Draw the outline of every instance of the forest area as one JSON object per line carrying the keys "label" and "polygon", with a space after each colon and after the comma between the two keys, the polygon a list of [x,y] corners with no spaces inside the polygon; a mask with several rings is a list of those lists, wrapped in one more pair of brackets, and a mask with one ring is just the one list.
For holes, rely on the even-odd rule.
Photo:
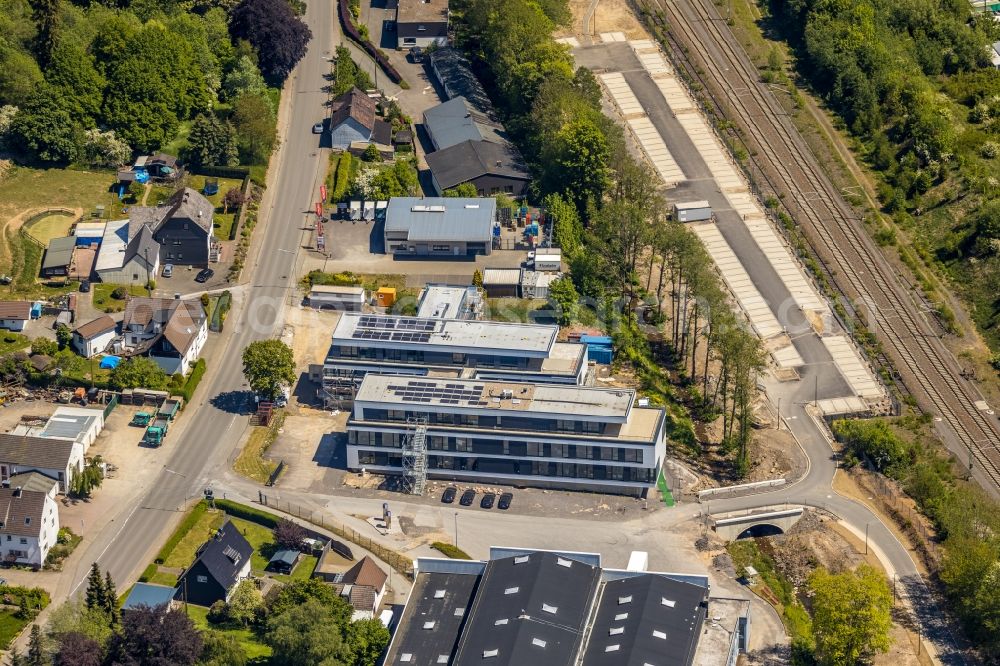
{"label": "forest area", "polygon": [[[962,298],[994,353],[993,364],[1000,369],[1000,216],[1000,181],[995,174],[1000,153],[1000,70],[991,65],[992,44],[1000,38],[1000,25],[991,13],[974,14],[967,0],[907,0],[901,3],[882,0],[773,0],[760,6],[768,15],[762,23],[786,40],[796,56],[796,73],[826,101],[860,144],[862,155],[878,180],[879,205],[912,242],[914,251],[927,263],[942,270]],[[901,242],[896,234],[881,234],[875,239],[885,246]]]}
{"label": "forest area", "polygon": [[[541,201],[554,222],[553,238],[571,269],[571,278],[554,283],[551,292],[564,325],[576,320],[579,308],[592,308],[614,339],[617,357],[633,368],[644,392],[669,411],[669,440],[690,455],[705,455],[695,434],[694,421],[722,421],[722,446],[732,478],[744,478],[752,464],[750,448],[757,375],[764,368],[764,353],[758,339],[734,313],[711,262],[697,238],[681,224],[669,219],[658,176],[630,155],[622,130],[601,112],[601,89],[590,70],[574,67],[568,48],[552,39],[553,30],[571,20],[565,0],[458,0],[451,4],[458,42],[469,54],[533,172],[532,200]],[[654,358],[649,340],[662,341],[669,351],[667,360]]]}
{"label": "forest area", "polygon": [[21,163],[40,166],[107,168],[127,164],[136,152],[177,151],[188,165],[229,167],[266,164],[276,139],[275,124],[281,84],[304,53],[311,34],[287,0],[0,0],[0,150],[11,154]]}

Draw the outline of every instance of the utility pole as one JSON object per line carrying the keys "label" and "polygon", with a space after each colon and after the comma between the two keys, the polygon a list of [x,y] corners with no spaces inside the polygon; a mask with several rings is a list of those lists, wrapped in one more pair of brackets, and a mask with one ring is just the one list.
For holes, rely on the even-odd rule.
{"label": "utility pole", "polygon": [[454,518],[455,540],[455,547],[457,548],[459,547],[458,534],[458,513],[457,510],[454,514]]}

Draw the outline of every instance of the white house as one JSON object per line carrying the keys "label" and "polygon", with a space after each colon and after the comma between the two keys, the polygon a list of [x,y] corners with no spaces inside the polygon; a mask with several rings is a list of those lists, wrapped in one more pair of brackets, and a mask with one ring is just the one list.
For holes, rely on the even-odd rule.
{"label": "white house", "polygon": [[67,406],[63,405],[58,407],[44,424],[38,425],[19,424],[10,431],[10,435],[66,440],[76,442],[82,446],[84,454],[96,439],[104,427],[104,414],[102,409]]}
{"label": "white house", "polygon": [[32,436],[9,433],[0,433],[0,481],[5,483],[15,475],[34,471],[46,476],[57,482],[60,492],[66,493],[73,474],[83,469],[84,460],[84,446],[75,440]]}
{"label": "white house", "polygon": [[16,479],[27,477],[41,477],[27,480],[40,489],[30,490],[20,485],[0,489],[0,555],[5,563],[14,563],[42,567],[50,549],[56,542],[59,529],[58,509],[54,497],[54,480],[48,490],[43,489],[41,481],[45,478],[39,475],[22,475]]}
{"label": "white house", "polygon": [[13,331],[23,331],[26,323],[30,319],[32,303],[27,301],[0,301],[0,328],[7,329]]}
{"label": "white house", "polygon": [[104,351],[116,336],[116,323],[108,314],[81,325],[72,332],[72,343],[75,350],[82,356],[89,358]]}
{"label": "white house", "polygon": [[200,302],[153,298],[132,298],[126,307],[122,323],[125,347],[134,354],[145,354],[158,363],[167,374],[187,374],[199,356],[208,336],[208,321]]}

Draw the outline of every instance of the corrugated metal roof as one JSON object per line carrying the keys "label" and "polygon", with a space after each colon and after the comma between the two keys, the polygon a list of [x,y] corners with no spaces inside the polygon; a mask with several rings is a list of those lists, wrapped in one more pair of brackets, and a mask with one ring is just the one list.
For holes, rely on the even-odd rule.
{"label": "corrugated metal roof", "polygon": [[46,250],[42,265],[42,270],[47,269],[67,266],[71,263],[73,251],[75,247],[76,239],[71,236],[54,238],[50,241]]}
{"label": "corrugated metal roof", "polygon": [[488,268],[483,270],[482,277],[483,285],[516,285],[520,284],[521,276],[521,268],[502,269]]}
{"label": "corrugated metal roof", "polygon": [[407,232],[409,242],[457,241],[490,242],[492,229],[496,215],[496,201],[492,198],[452,198],[436,197],[432,198],[399,197],[390,199],[386,213],[385,232]]}

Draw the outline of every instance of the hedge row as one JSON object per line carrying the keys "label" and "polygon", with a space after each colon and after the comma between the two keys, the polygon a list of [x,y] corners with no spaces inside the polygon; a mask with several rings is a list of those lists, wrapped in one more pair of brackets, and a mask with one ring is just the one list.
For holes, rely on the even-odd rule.
{"label": "hedge row", "polygon": [[195,364],[190,374],[182,388],[173,392],[174,395],[178,395],[184,398],[185,404],[191,401],[193,395],[206,371],[207,367],[205,360],[200,358]]}
{"label": "hedge row", "polygon": [[277,526],[280,518],[264,511],[229,500],[221,499],[216,499],[215,502],[216,507],[222,510],[227,514],[231,516],[253,522],[267,528],[272,529]]}
{"label": "hedge row", "polygon": [[191,511],[185,517],[175,530],[171,536],[158,553],[154,560],[155,564],[162,564],[171,552],[184,537],[194,526],[206,511],[207,507],[206,503],[202,501],[197,503]]}
{"label": "hedge row", "polygon": [[336,167],[334,183],[331,193],[330,200],[331,203],[340,203],[347,195],[350,182],[350,175],[352,156],[350,152],[344,151],[340,156]]}
{"label": "hedge row", "polygon": [[439,551],[447,557],[453,559],[459,559],[472,560],[472,557],[456,546],[445,542],[438,541],[431,544],[432,548]]}
{"label": "hedge row", "polygon": [[385,54],[362,36],[355,24],[349,9],[349,0],[339,0],[339,15],[341,23],[346,34],[365,49],[371,55],[387,74],[393,83],[402,84],[403,80],[399,73],[388,60]]}
{"label": "hedge row", "polygon": [[231,291],[226,290],[220,296],[215,308],[211,314],[209,328],[214,332],[221,332],[223,328],[226,315],[231,307],[232,299]]}

